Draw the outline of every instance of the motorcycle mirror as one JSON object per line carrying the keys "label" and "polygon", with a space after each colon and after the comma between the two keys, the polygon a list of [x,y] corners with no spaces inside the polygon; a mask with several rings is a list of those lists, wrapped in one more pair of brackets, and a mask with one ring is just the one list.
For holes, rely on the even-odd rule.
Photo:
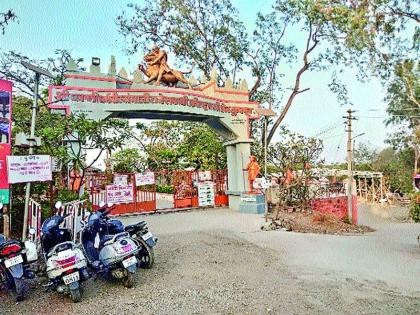
{"label": "motorcycle mirror", "polygon": [[55,204],[55,207],[57,210],[61,208],[62,206],[62,202],[61,201],[57,201]]}
{"label": "motorcycle mirror", "polygon": [[30,228],[29,230],[29,234],[31,235],[35,235],[36,231],[34,228]]}
{"label": "motorcycle mirror", "polygon": [[100,209],[101,208],[105,206],[107,204],[103,201],[102,200],[99,204]]}
{"label": "motorcycle mirror", "polygon": [[113,206],[115,204],[111,203],[108,203],[107,205],[109,208]]}

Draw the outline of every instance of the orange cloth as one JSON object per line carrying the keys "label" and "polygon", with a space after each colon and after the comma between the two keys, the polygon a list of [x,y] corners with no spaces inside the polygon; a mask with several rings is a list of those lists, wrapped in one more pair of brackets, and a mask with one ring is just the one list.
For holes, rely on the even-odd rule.
{"label": "orange cloth", "polygon": [[291,169],[287,169],[286,174],[286,178],[285,183],[288,184],[289,184],[293,181],[294,177],[293,171]]}
{"label": "orange cloth", "polygon": [[260,167],[258,163],[255,161],[250,161],[247,166],[248,174],[248,180],[252,181],[256,179],[260,171]]}

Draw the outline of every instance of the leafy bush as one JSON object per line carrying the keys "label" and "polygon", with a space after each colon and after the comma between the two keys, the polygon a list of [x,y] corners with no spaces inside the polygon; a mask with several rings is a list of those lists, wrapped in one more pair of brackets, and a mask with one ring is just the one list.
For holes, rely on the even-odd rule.
{"label": "leafy bush", "polygon": [[173,194],[174,193],[173,186],[167,185],[156,185],[156,192],[161,193]]}
{"label": "leafy bush", "polygon": [[420,193],[418,193],[414,195],[412,205],[410,212],[410,216],[413,220],[415,222],[420,222]]}
{"label": "leafy bush", "polygon": [[64,188],[64,189],[59,190],[58,193],[57,200],[60,200],[64,205],[64,203],[72,201],[77,200],[79,199],[79,195],[77,192],[70,190]]}

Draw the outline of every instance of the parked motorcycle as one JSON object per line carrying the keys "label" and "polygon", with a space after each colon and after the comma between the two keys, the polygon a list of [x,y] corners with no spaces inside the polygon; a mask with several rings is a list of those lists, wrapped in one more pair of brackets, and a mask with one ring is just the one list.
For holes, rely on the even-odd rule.
{"label": "parked motorcycle", "polygon": [[[33,271],[30,269],[30,265],[37,260],[37,256],[36,245],[32,242],[28,240],[23,242],[18,240],[6,240],[4,235],[0,234],[0,283],[7,289],[16,291],[16,301],[22,301],[25,295],[26,287],[24,279],[33,279],[35,275]],[[35,235],[35,230],[31,229],[30,233]],[[0,211],[4,205],[0,203]]]}
{"label": "parked motorcycle", "polygon": [[89,214],[87,219],[87,223],[83,228],[81,234],[81,241],[90,265],[97,273],[111,274],[115,279],[120,279],[125,287],[131,288],[134,284],[134,275],[137,269],[137,261],[136,256],[139,250],[135,241],[130,237],[129,233],[125,232],[116,233],[112,234],[109,228],[106,217],[111,210],[104,211],[99,211]]}
{"label": "parked motorcycle", "polygon": [[[149,269],[153,267],[154,261],[154,251],[153,247],[157,245],[156,244],[158,239],[150,232],[146,222],[145,221],[141,221],[135,224],[124,226],[120,220],[112,219],[105,215],[104,218],[108,224],[109,234],[115,234],[123,232],[128,232],[131,237],[136,241],[139,248],[138,254],[136,255],[138,262],[138,266],[141,268]],[[112,203],[107,206],[102,202],[98,211],[103,212],[107,210],[110,212],[114,209]]]}
{"label": "parked motorcycle", "polygon": [[60,226],[68,215],[59,215],[57,211],[61,209],[61,202],[57,202],[55,206],[57,214],[45,220],[41,228],[41,244],[43,253],[46,263],[46,270],[49,281],[48,286],[56,289],[57,292],[70,295],[73,302],[79,302],[81,299],[80,282],[88,279],[89,275],[87,268],[87,261],[81,249],[73,242],[70,229],[60,228]]}

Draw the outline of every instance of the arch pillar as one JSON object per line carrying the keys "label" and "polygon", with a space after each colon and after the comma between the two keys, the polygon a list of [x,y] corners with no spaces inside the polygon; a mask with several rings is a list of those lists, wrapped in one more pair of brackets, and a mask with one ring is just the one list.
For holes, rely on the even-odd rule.
{"label": "arch pillar", "polygon": [[249,191],[248,172],[243,170],[246,166],[249,160],[250,154],[250,146],[253,140],[233,140],[225,143],[227,155],[228,183],[228,189],[227,193],[229,197],[229,207],[235,210],[239,210],[239,206],[241,201],[241,193]]}

